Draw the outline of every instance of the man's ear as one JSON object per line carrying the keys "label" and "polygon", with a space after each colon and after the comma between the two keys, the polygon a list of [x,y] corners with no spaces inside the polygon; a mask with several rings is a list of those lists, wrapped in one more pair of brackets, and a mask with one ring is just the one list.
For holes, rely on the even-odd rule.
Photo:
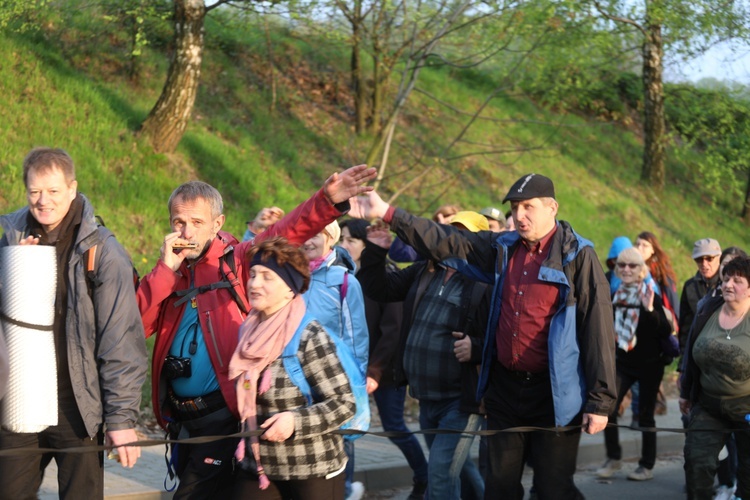
{"label": "man's ear", "polygon": [[214,225],[214,234],[216,234],[220,231],[223,226],[225,222],[225,216],[226,215],[222,214],[221,215],[214,219],[213,223]]}

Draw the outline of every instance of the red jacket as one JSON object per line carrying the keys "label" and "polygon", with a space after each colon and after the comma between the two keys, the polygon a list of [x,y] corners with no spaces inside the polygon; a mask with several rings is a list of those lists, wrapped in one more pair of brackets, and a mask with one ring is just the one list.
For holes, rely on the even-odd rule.
{"label": "red jacket", "polygon": [[[202,258],[190,270],[185,260],[178,272],[174,272],[160,260],[152,271],[143,278],[138,289],[137,298],[146,336],[157,335],[152,359],[152,404],[159,424],[164,428],[171,413],[166,400],[167,382],[161,376],[162,368],[183,314],[186,304],[174,308],[177,297],[172,296],[173,292],[189,288],[190,273],[194,272],[194,283],[196,287],[220,281],[219,259],[229,245],[233,245],[237,276],[240,282],[238,290],[241,296],[246,297],[245,286],[249,277],[248,269],[245,265],[245,255],[251,245],[274,236],[284,236],[293,244],[301,245],[342,214],[328,200],[321,189],[309,199],[253,240],[240,243],[230,234],[220,231]],[[228,366],[238,342],[239,327],[245,317],[227,288],[203,292],[196,297],[200,323],[206,346],[224,398],[230,410],[238,417],[235,383],[228,379]]]}

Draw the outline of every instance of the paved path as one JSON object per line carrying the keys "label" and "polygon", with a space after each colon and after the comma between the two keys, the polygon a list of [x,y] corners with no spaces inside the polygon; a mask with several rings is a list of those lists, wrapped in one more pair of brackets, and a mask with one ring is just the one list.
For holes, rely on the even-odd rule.
{"label": "paved path", "polygon": [[[661,459],[655,470],[655,480],[642,483],[625,480],[628,472],[636,467],[636,462],[640,452],[641,433],[625,429],[620,434],[624,457],[633,459],[632,464],[626,464],[623,472],[608,481],[597,480],[592,472],[604,461],[605,455],[602,434],[582,436],[578,459],[579,471],[576,476],[576,481],[589,499],[605,498],[609,500],[636,498],[666,500],[674,498],[684,498],[681,454],[684,438],[682,434],[659,433],[658,448]],[[364,482],[370,498],[405,498],[408,493],[406,489],[411,483],[411,472],[399,450],[386,439],[372,436],[365,436],[356,441],[356,479]],[[142,449],[142,456],[135,468],[126,470],[112,460],[105,460],[105,498],[113,500],[148,500],[172,497],[162,489],[166,470],[164,455],[164,445]],[[658,428],[682,428],[676,400],[669,400],[667,415],[655,417]],[[56,471],[54,461],[48,468],[39,497],[44,500],[57,498]],[[528,487],[531,483],[531,474],[527,473],[524,480]],[[476,441],[471,455],[477,457],[478,447]],[[662,473],[662,460],[667,460],[670,467],[665,467]],[[630,417],[627,413],[621,422],[630,423]]]}

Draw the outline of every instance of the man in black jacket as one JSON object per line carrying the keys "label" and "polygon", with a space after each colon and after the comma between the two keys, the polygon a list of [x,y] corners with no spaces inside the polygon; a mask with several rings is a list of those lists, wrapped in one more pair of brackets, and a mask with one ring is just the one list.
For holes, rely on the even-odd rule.
{"label": "man in black jacket", "polygon": [[575,233],[568,223],[556,220],[558,206],[552,181],[543,175],[528,174],[516,181],[503,201],[510,201],[517,230],[498,234],[487,231],[473,233],[412,216],[387,204],[375,194],[359,200],[350,215],[366,218],[383,218],[400,238],[431,259],[439,261],[469,277],[493,285],[493,296],[486,334],[477,398],[484,396],[489,430],[503,430],[519,426],[557,427],[557,432],[508,432],[495,434],[489,441],[489,465],[485,498],[522,499],[524,492],[520,480],[526,458],[530,458],[534,466],[534,486],[539,500],[583,498],[573,481],[581,428],[592,435],[604,429],[615,402],[614,326],[609,287],[591,243]]}
{"label": "man in black jacket", "polygon": [[[411,395],[420,401],[420,428],[425,429],[458,429],[468,431],[479,431],[482,421],[476,401],[467,408],[463,396],[467,392],[474,392],[476,385],[476,363],[471,363],[471,350],[475,359],[479,358],[481,339],[462,338],[471,327],[472,312],[478,308],[487,286],[473,281],[433,261],[418,262],[403,270],[386,273],[385,258],[391,241],[388,230],[370,231],[357,276],[362,285],[365,295],[379,302],[404,302],[397,370],[402,384],[408,381]],[[467,459],[473,437],[454,434],[428,434],[424,436],[429,449],[428,478],[429,498],[452,500],[460,497],[461,480],[470,482],[474,495],[484,496],[483,481],[474,463]],[[475,212],[458,212],[451,223],[471,230],[488,229],[487,219]],[[463,364],[457,359],[456,348],[469,360]]]}
{"label": "man in black jacket", "polygon": [[721,248],[717,240],[709,238],[704,238],[695,242],[692,254],[692,258],[696,263],[698,270],[694,276],[685,282],[680,301],[679,330],[680,350],[684,350],[690,329],[697,311],[697,304],[704,296],[718,284]]}

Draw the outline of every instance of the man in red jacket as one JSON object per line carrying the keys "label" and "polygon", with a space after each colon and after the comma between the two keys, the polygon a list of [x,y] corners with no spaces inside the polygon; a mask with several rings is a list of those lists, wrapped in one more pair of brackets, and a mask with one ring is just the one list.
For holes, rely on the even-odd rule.
{"label": "man in red jacket", "polygon": [[[152,369],[152,397],[154,412],[161,426],[170,431],[172,437],[195,437],[207,435],[225,435],[237,432],[238,418],[234,383],[228,379],[228,364],[237,344],[239,327],[247,312],[245,285],[249,277],[245,262],[246,251],[256,242],[276,236],[285,236],[291,243],[300,245],[349,210],[348,198],[372,189],[361,185],[375,175],[375,170],[361,165],[330,177],[316,194],[253,240],[241,243],[231,235],[221,230],[225,220],[221,195],[214,187],[199,181],[188,182],[178,187],[169,198],[170,222],[173,232],[165,236],[158,265],[141,281],[137,296],[146,336],[156,333]],[[181,483],[173,498],[222,498],[232,490],[232,456],[238,440],[226,439],[203,444],[173,446],[172,461]]]}

